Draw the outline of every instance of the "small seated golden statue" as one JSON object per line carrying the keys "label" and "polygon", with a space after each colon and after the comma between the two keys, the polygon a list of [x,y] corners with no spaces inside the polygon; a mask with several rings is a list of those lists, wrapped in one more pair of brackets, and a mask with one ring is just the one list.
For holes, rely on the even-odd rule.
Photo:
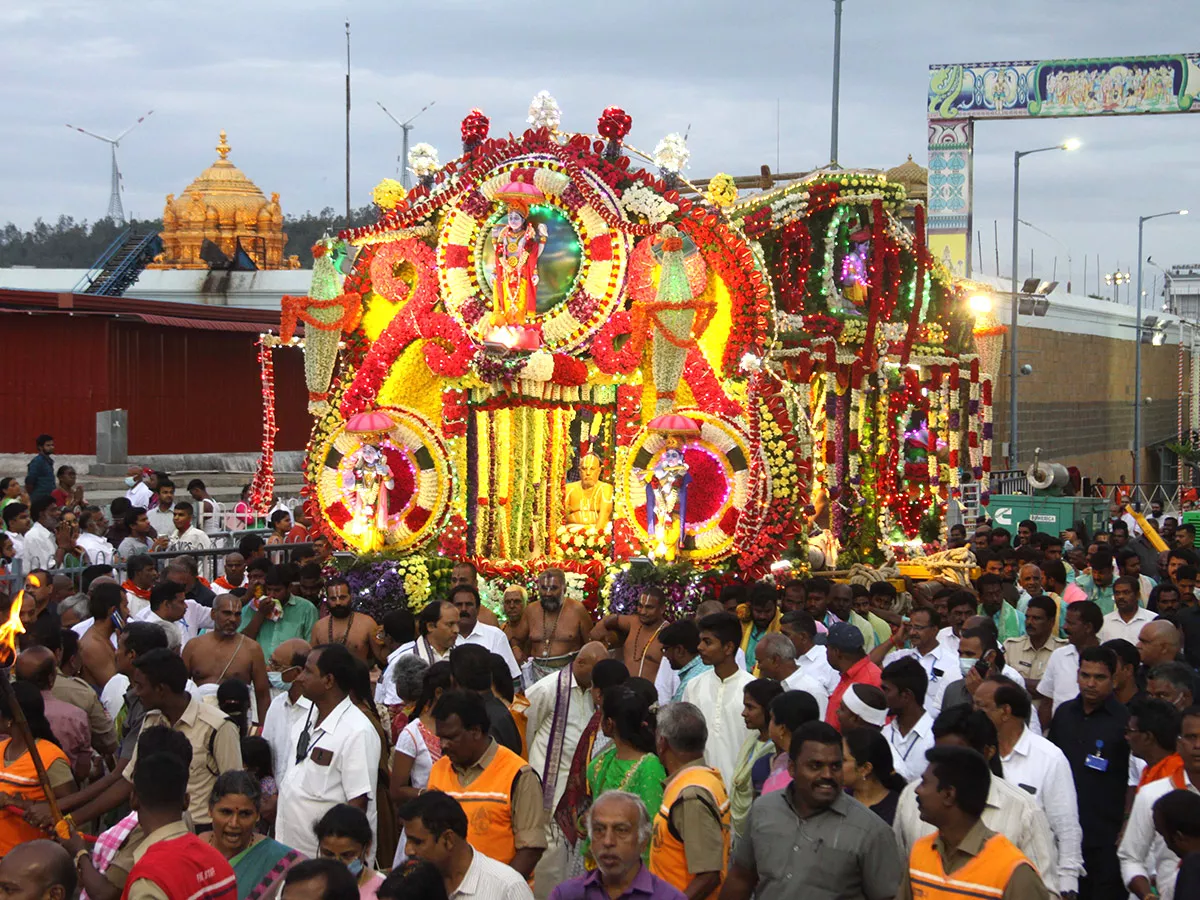
{"label": "small seated golden statue", "polygon": [[580,481],[568,483],[566,490],[564,524],[570,526],[585,526],[602,532],[610,524],[613,508],[613,486],[600,481],[601,461],[596,455],[589,453],[581,458],[579,466]]}

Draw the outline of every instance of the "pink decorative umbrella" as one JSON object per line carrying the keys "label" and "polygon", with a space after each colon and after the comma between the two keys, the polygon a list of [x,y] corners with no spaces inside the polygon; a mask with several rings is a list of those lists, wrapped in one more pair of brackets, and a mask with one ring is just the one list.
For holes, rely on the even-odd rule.
{"label": "pink decorative umbrella", "polygon": [[546,198],[542,191],[534,185],[532,173],[525,171],[514,172],[514,179],[495,193],[495,198],[520,209],[527,213],[530,206],[536,203],[544,202]]}
{"label": "pink decorative umbrella", "polygon": [[647,428],[651,431],[661,434],[684,436],[698,436],[700,432],[700,424],[687,417],[674,413],[669,413],[655,417],[649,423]]}
{"label": "pink decorative umbrella", "polygon": [[345,431],[352,434],[365,435],[383,434],[391,431],[395,426],[394,420],[385,413],[377,409],[370,409],[351,416],[345,427]]}

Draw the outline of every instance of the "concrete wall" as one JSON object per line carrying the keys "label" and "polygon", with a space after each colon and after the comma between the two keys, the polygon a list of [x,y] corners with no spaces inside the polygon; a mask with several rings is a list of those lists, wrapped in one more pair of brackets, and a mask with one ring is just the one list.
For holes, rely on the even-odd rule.
{"label": "concrete wall", "polygon": [[[1131,340],[1024,326],[1025,316],[1018,334],[1019,362],[1033,366],[1033,374],[1019,377],[1018,398],[1020,425],[1018,456],[1022,468],[1030,465],[1035,447],[1042,447],[1042,459],[1077,466],[1085,478],[1100,478],[1113,485],[1122,474],[1132,481],[1132,459],[1135,343]],[[1175,440],[1177,430],[1179,345],[1142,345],[1142,396],[1152,398],[1142,412],[1142,447],[1147,448],[1158,442]],[[994,398],[995,444],[997,458],[1009,435],[1009,342],[1006,336]],[[1143,481],[1159,481],[1158,454],[1144,448],[1142,462]],[[1006,468],[1005,460],[996,458],[992,469]],[[1189,370],[1185,353],[1185,376]]]}

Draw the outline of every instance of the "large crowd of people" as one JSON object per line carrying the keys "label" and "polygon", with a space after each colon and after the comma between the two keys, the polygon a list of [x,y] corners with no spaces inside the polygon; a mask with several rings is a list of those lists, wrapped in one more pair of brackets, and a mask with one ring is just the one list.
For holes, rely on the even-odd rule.
{"label": "large crowd of people", "polygon": [[971,545],[980,574],[972,581],[844,583],[836,574],[729,582],[693,609],[670,609],[665,591],[647,584],[632,614],[596,616],[567,594],[565,573],[546,567],[532,585],[509,585],[500,611],[482,605],[477,567],[456,563],[448,590],[419,609],[379,609],[352,592],[325,539],[286,546],[296,524],[278,519],[267,538],[247,534],[206,579],[195,557],[213,508],[165,494],[166,476],[131,480],[126,536],[107,534],[112,511],[89,505],[75,478],[35,460],[25,483],[29,504],[2,483],[6,559],[17,561],[21,626],[8,701],[0,705],[0,889],[35,897],[148,898],[502,898],[508,900],[867,898],[1200,898],[1200,706],[1195,705],[1200,626],[1194,529],[1163,515],[1153,523],[1172,548],[1160,553],[1122,517],[1100,534],[1045,535],[1035,526],[950,528],[947,546]]}

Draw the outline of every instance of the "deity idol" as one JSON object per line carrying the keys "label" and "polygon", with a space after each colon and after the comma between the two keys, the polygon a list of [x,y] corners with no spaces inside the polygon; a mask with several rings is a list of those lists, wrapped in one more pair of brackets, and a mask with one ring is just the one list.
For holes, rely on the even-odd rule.
{"label": "deity idol", "polygon": [[565,500],[565,523],[569,526],[583,526],[603,531],[610,522],[613,508],[613,486],[600,481],[601,461],[596,455],[589,453],[581,458],[579,466],[580,481],[567,484]]}
{"label": "deity idol", "polygon": [[358,460],[350,471],[346,473],[344,486],[353,498],[356,509],[354,519],[353,530],[371,537],[372,549],[382,546],[382,537],[388,529],[387,491],[394,486],[393,475],[385,455],[378,446],[370,443],[363,443]]}
{"label": "deity idol", "polygon": [[689,467],[683,455],[683,438],[676,434],[670,434],[666,436],[665,449],[655,467],[646,474],[647,510],[647,530],[655,543],[654,554],[672,563],[683,544],[688,485],[692,482]]}
{"label": "deity idol", "polygon": [[539,277],[537,271],[538,260],[548,236],[545,225],[534,225],[528,218],[531,204],[546,198],[521,172],[512,182],[496,193],[496,197],[504,201],[508,210],[506,224],[492,229],[495,252],[492,323],[494,327],[519,326],[527,323],[536,313],[536,296]]}

